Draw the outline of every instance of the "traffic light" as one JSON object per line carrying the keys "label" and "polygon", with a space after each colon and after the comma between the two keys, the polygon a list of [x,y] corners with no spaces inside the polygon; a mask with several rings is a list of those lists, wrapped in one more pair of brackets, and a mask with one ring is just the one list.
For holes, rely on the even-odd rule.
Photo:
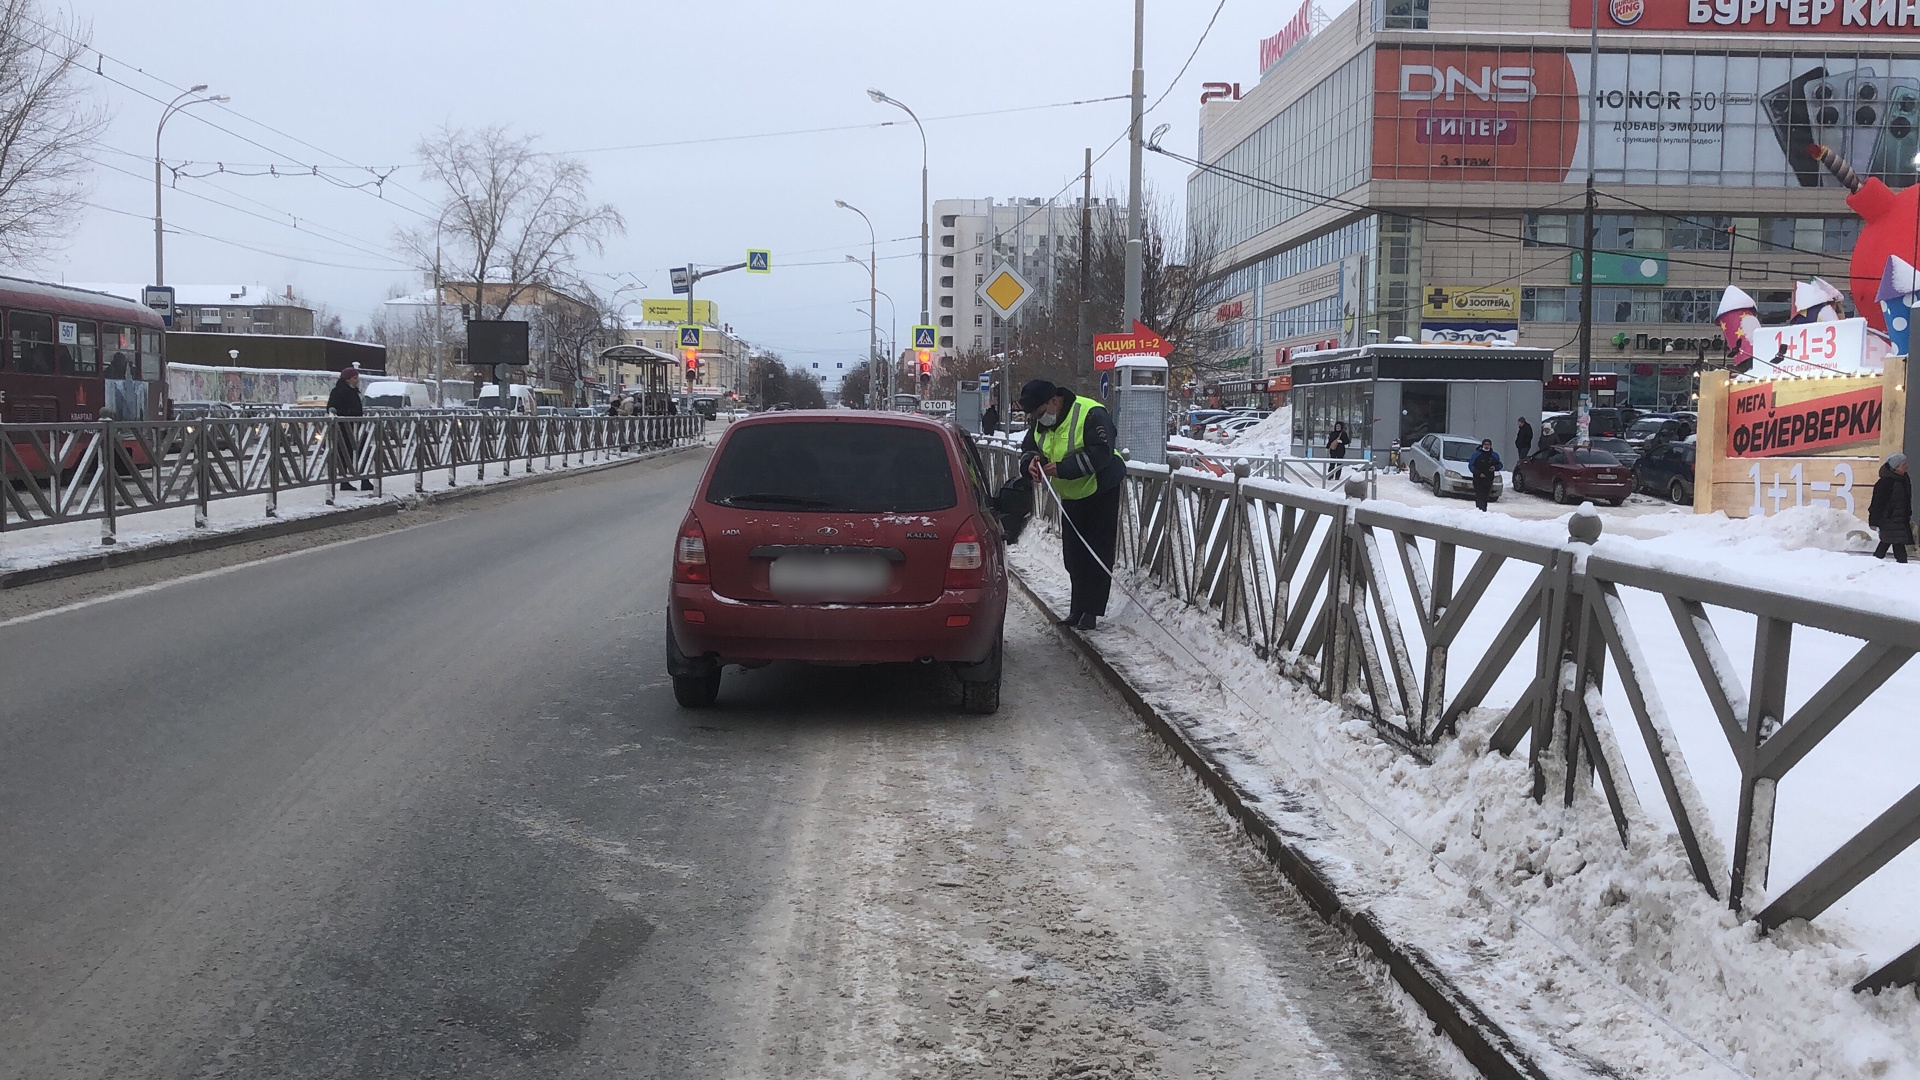
{"label": "traffic light", "polygon": [[918,370],[921,377],[926,379],[932,375],[932,362],[933,350],[922,348],[916,350],[918,362]]}
{"label": "traffic light", "polygon": [[689,383],[696,382],[699,370],[699,355],[700,351],[698,348],[688,347],[681,350],[685,366],[686,379]]}

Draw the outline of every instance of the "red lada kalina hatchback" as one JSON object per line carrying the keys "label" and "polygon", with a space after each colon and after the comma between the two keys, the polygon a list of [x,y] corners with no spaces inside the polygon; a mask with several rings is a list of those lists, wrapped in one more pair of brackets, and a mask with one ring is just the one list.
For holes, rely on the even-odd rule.
{"label": "red lada kalina hatchback", "polygon": [[958,427],[912,414],[836,410],[764,414],[734,424],[721,438],[674,543],[666,662],[680,705],[703,708],[715,702],[724,665],[758,667],[777,660],[847,665],[919,662],[952,664],[961,682],[965,711],[988,714],[998,708],[1007,581],[1002,535],[978,452]]}

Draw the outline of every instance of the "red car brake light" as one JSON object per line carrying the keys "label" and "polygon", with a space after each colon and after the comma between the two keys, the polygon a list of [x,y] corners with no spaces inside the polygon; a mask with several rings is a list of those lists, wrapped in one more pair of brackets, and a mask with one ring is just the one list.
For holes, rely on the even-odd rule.
{"label": "red car brake light", "polygon": [[705,544],[704,532],[696,516],[689,512],[678,534],[675,546],[672,579],[675,583],[706,584],[711,581]]}
{"label": "red car brake light", "polygon": [[976,589],[985,585],[984,548],[973,520],[969,518],[957,532],[951,551],[944,589]]}

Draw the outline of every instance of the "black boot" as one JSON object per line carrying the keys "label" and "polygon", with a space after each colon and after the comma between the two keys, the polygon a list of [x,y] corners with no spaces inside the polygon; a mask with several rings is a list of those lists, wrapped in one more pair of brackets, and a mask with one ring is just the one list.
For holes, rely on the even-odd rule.
{"label": "black boot", "polygon": [[1073,624],[1075,629],[1084,632],[1089,632],[1097,629],[1097,616],[1090,614],[1084,614]]}

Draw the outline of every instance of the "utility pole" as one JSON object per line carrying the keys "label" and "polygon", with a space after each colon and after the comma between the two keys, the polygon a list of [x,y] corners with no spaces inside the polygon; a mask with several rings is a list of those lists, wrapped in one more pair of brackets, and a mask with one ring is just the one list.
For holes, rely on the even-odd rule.
{"label": "utility pole", "polygon": [[1144,0],[1135,0],[1134,43],[1131,95],[1131,125],[1129,131],[1129,210],[1124,284],[1123,331],[1128,329],[1141,317],[1143,268],[1142,171],[1144,104]]}
{"label": "utility pole", "polygon": [[1582,263],[1576,422],[1576,437],[1583,444],[1587,441],[1592,365],[1593,295],[1596,270],[1594,263],[1595,213],[1597,198],[1595,182],[1595,143],[1598,131],[1598,120],[1595,107],[1599,94],[1597,81],[1598,51],[1599,0],[1593,0],[1590,30],[1588,100],[1584,106],[1587,111],[1587,162],[1581,255]]}
{"label": "utility pole", "polygon": [[1078,344],[1087,363],[1092,364],[1092,330],[1090,320],[1090,296],[1091,280],[1090,265],[1092,228],[1091,185],[1092,152],[1089,146],[1085,151],[1085,162],[1083,174],[1083,197],[1081,203],[1080,246],[1081,250],[1079,292]]}

